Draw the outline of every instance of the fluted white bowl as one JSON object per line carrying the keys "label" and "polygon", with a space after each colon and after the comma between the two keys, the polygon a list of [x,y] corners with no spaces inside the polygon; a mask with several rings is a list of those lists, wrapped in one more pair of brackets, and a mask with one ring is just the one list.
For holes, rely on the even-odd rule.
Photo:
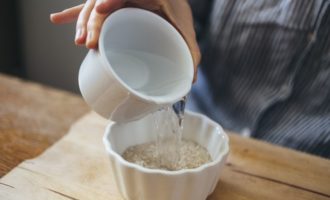
{"label": "fluted white bowl", "polygon": [[127,161],[120,156],[126,149],[131,146],[156,140],[156,135],[153,131],[153,120],[151,115],[137,121],[124,124],[114,123],[109,124],[106,129],[103,141],[109,155],[116,184],[123,198],[127,200],[203,200],[214,191],[219,179],[221,169],[224,165],[229,151],[229,142],[228,137],[220,125],[203,115],[187,111],[185,114],[184,125],[183,138],[195,141],[206,148],[211,155],[212,161],[194,169],[186,169],[175,171],[169,171],[158,169],[149,169]]}

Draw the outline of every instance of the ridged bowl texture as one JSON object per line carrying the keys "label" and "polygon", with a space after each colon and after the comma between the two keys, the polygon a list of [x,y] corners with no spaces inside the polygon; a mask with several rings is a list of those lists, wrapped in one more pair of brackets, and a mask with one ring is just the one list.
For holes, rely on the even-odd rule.
{"label": "ridged bowl texture", "polygon": [[106,129],[103,140],[108,154],[110,158],[112,168],[116,184],[123,198],[127,200],[205,200],[214,190],[220,177],[220,171],[224,165],[229,152],[229,142],[228,137],[219,124],[211,120],[206,116],[188,111],[186,111],[184,121],[183,138],[195,141],[207,149],[211,156],[212,162],[203,165],[197,168],[174,171],[169,171],[157,169],[149,169],[127,161],[120,156],[128,147],[139,144],[155,141],[157,134],[153,132],[153,123],[152,114],[140,120],[128,123],[110,123]]}

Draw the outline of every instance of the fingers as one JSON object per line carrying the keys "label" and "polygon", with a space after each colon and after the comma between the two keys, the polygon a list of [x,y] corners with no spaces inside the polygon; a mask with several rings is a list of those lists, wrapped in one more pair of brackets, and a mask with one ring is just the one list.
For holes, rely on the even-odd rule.
{"label": "fingers", "polygon": [[75,43],[78,45],[83,45],[85,44],[87,48],[97,48],[98,39],[100,34],[101,27],[106,17],[114,11],[124,6],[124,0],[87,0],[85,4],[83,4],[64,10],[60,12],[51,14],[50,19],[52,23],[57,24],[69,23],[77,20],[76,28]]}
{"label": "fingers", "polygon": [[55,24],[59,24],[70,23],[74,21],[78,18],[80,12],[84,6],[84,4],[80,4],[80,5],[70,8],[63,10],[63,11],[51,14],[50,17],[51,22]]}
{"label": "fingers", "polygon": [[[102,25],[108,15],[109,15],[114,11],[121,7],[122,7],[124,1],[122,0],[97,0],[95,6],[90,15],[89,18],[87,25],[87,36],[86,43],[85,43],[87,48],[97,48],[98,44],[98,41]],[[103,13],[98,12],[98,7],[102,7],[100,8],[105,9]]]}
{"label": "fingers", "polygon": [[91,13],[93,9],[95,4],[95,0],[87,0],[84,6],[79,15],[77,22],[76,28],[75,43],[78,45],[84,45],[86,41],[87,31],[87,24]]}
{"label": "fingers", "polygon": [[126,0],[98,0],[96,7],[96,11],[101,14],[107,14],[111,13],[116,10],[123,6],[125,1]]}
{"label": "fingers", "polygon": [[102,25],[108,14],[99,14],[94,8],[89,18],[87,25],[87,32],[86,47],[89,48],[97,48],[98,40],[100,33],[100,32]]}

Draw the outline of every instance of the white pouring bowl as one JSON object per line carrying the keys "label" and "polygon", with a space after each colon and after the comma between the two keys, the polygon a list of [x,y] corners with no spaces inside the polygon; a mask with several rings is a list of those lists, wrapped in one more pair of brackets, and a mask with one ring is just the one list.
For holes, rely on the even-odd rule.
{"label": "white pouring bowl", "polygon": [[99,47],[98,50],[90,50],[81,65],[78,78],[79,86],[82,96],[89,106],[96,112],[105,118],[118,122],[124,122],[133,121],[142,117],[156,110],[165,105],[171,105],[178,101],[190,91],[193,79],[194,70],[192,57],[189,48],[181,34],[167,21],[153,12],[136,8],[122,8],[111,14],[103,23],[98,43]]}
{"label": "white pouring bowl", "polygon": [[203,200],[214,191],[220,176],[220,172],[224,165],[229,152],[229,141],[228,137],[220,125],[203,115],[187,111],[185,114],[184,123],[183,138],[195,141],[207,149],[211,156],[212,162],[203,165],[197,168],[174,171],[169,171],[158,169],[149,169],[127,161],[120,156],[128,147],[139,144],[155,141],[157,134],[152,132],[153,128],[153,121],[151,114],[137,121],[125,124],[113,123],[109,124],[106,129],[103,141],[110,159],[113,172],[117,186],[124,199],[129,200]]}

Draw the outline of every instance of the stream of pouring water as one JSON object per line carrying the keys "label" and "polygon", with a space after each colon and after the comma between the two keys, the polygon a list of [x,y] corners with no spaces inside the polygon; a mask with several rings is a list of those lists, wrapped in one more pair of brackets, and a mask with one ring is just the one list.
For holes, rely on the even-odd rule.
{"label": "stream of pouring water", "polygon": [[161,167],[166,169],[173,170],[176,168],[177,164],[180,160],[180,150],[182,135],[183,127],[184,113],[186,101],[186,97],[183,97],[181,100],[171,106],[167,106],[162,108],[158,111],[153,114],[154,120],[154,131],[157,135],[157,139],[156,146],[159,162]]}

